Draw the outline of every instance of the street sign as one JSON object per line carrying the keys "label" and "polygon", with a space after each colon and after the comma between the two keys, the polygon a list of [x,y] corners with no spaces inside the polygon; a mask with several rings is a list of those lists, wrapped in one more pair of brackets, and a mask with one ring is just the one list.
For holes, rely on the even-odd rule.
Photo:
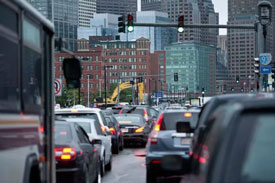
{"label": "street sign", "polygon": [[155,96],[156,98],[160,98],[163,97],[163,93],[161,92],[155,92]]}
{"label": "street sign", "polygon": [[271,72],[271,66],[261,66],[260,69],[260,74],[270,74]]}
{"label": "street sign", "polygon": [[272,60],[272,56],[271,53],[261,53],[259,57],[260,63],[263,65],[269,65],[270,64]]}
{"label": "street sign", "polygon": [[62,80],[60,79],[55,79],[54,84],[54,94],[57,96],[61,96],[62,94]]}

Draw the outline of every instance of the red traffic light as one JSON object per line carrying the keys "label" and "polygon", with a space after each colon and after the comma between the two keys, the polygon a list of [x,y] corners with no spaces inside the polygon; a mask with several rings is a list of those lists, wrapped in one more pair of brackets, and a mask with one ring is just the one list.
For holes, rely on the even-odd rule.
{"label": "red traffic light", "polygon": [[184,20],[184,16],[182,15],[183,16],[179,16],[178,20],[179,22],[183,22]]}
{"label": "red traffic light", "polygon": [[128,21],[131,20],[133,20],[133,16],[130,14],[128,14]]}

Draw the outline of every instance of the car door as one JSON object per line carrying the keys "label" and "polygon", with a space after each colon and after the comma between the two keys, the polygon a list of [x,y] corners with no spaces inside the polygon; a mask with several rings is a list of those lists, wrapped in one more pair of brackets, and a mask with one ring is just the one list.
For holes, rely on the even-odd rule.
{"label": "car door", "polygon": [[87,167],[90,175],[96,176],[96,164],[97,166],[96,158],[96,154],[93,150],[93,145],[90,144],[88,136],[84,130],[78,125],[76,125],[76,130],[79,140],[79,144],[81,147],[85,156],[86,162],[88,166]]}
{"label": "car door", "polygon": [[105,158],[106,162],[109,162],[111,157],[111,144],[112,146],[111,141],[111,136],[108,136],[104,133],[103,132],[101,129],[101,127],[99,123],[100,122],[95,121],[94,125],[95,125],[96,130],[97,134],[97,136],[101,141],[102,139],[102,143],[105,149],[105,156],[106,154]]}

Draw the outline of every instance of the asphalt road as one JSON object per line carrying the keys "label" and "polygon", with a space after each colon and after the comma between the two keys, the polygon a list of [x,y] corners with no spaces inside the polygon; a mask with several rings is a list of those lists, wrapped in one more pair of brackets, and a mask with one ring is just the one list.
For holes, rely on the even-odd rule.
{"label": "asphalt road", "polygon": [[113,155],[112,168],[111,172],[106,172],[105,176],[103,178],[102,182],[105,183],[145,183],[146,170],[145,163],[145,149],[143,148],[125,148],[124,150],[117,155]]}

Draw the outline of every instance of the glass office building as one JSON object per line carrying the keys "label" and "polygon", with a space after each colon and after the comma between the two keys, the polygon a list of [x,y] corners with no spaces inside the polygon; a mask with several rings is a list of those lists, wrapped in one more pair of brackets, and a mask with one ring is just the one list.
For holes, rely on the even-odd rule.
{"label": "glass office building", "polygon": [[[188,86],[188,92],[193,93],[200,93],[203,87],[205,89],[206,93],[210,94],[215,93],[215,83],[216,61],[216,48],[212,46],[208,46],[200,44],[194,43],[176,43],[165,47],[166,55],[166,81],[168,90],[172,91],[176,91],[176,93],[181,90],[185,90]],[[174,81],[174,73],[178,73],[178,81]]]}

